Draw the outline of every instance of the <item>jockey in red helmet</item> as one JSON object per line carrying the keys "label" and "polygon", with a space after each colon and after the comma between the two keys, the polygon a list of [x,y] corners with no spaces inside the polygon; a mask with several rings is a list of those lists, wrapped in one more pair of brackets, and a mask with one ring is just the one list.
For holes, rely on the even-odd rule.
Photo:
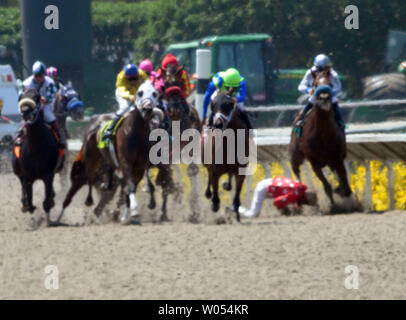
{"label": "jockey in red helmet", "polygon": [[[176,57],[170,53],[168,53],[164,58],[162,62],[161,68],[157,71],[160,77],[165,78],[166,71],[168,66],[171,64],[175,66],[180,66]],[[183,69],[181,73],[182,88],[182,95],[185,99],[190,95],[191,89],[190,85],[189,76],[187,72]]]}

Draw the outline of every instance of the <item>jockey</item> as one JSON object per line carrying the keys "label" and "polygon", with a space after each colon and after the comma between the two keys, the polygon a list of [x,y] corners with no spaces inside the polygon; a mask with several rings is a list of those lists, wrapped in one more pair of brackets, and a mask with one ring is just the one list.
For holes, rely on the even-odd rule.
{"label": "jockey", "polygon": [[340,128],[344,130],[345,125],[340,108],[339,109],[337,95],[341,90],[341,83],[339,79],[336,71],[331,67],[331,63],[330,59],[327,55],[323,54],[318,54],[314,59],[314,66],[306,72],[304,77],[298,87],[298,90],[303,93],[311,94],[307,104],[301,112],[297,122],[296,121],[296,126],[303,127],[305,114],[313,107],[314,99],[313,95],[314,91],[313,84],[318,72],[328,69],[330,69],[330,80],[332,87],[332,93],[333,95],[332,104],[335,115],[335,119]]}
{"label": "jockey", "polygon": [[[149,77],[150,82],[154,85],[154,87],[158,92],[163,93],[164,89],[164,82],[157,72],[155,72],[153,66],[152,62],[148,59],[145,59],[141,61],[139,65],[139,69],[143,70]],[[162,124],[165,129],[169,127],[169,119],[167,111],[167,106],[165,102],[161,99],[160,98],[160,102],[159,106],[164,112],[164,119]]]}
{"label": "jockey", "polygon": [[[247,93],[247,89],[245,80],[240,74],[238,70],[234,68],[230,68],[223,72],[218,72],[212,79],[205,93],[203,105],[203,124],[206,124],[207,110],[210,102],[215,100],[218,92],[222,92],[226,91],[231,87],[237,89],[234,91],[236,95],[234,99],[236,100],[238,109],[240,110],[241,117],[246,124],[248,129],[252,129],[252,125],[248,115],[245,110],[244,102],[246,99]],[[213,112],[209,119],[209,125],[212,126],[213,116]]]}
{"label": "jockey", "polygon": [[57,85],[57,90],[61,89],[64,85],[58,74],[58,69],[55,67],[51,66],[46,69],[46,75],[54,80],[56,87]]}
{"label": "jockey", "polygon": [[[167,67],[171,64],[175,66],[179,66],[179,64],[177,58],[173,55],[169,53],[168,53],[163,60],[161,68],[157,72],[160,77],[164,78],[166,73]],[[190,95],[191,89],[190,85],[189,76],[187,72],[183,69],[181,74],[182,88],[181,86],[182,91],[182,95],[185,99]]]}
{"label": "jockey", "polygon": [[[45,75],[46,71],[45,64],[37,60],[33,65],[32,70],[33,75],[32,75],[23,81],[23,91],[32,90],[37,90],[41,96],[40,100],[43,111],[44,117],[44,121],[51,125],[52,128],[58,137],[59,145],[60,148],[66,148],[66,144],[61,137],[59,129],[56,120],[55,116],[52,110],[52,103],[55,96],[57,90],[54,81],[49,77]],[[21,145],[21,140],[23,133],[24,124],[23,127],[18,131],[16,139],[16,144]]]}
{"label": "jockey", "polygon": [[298,181],[283,177],[276,177],[274,178],[264,179],[258,183],[255,189],[250,209],[248,210],[242,207],[239,208],[239,212],[248,218],[258,217],[262,207],[264,199],[269,198],[274,198],[273,204],[280,210],[290,204],[294,204],[301,207],[303,204],[310,205],[317,205],[317,197],[315,193],[306,191],[307,186],[299,181]]}
{"label": "jockey", "polygon": [[114,128],[123,115],[128,111],[132,104],[135,100],[135,95],[139,87],[144,81],[148,80],[147,74],[143,71],[138,69],[136,65],[132,64],[128,64],[118,73],[116,81],[116,90],[115,92],[116,100],[119,106],[119,110],[116,112],[114,117],[110,125],[104,133],[103,136],[103,140],[111,139],[113,135]]}

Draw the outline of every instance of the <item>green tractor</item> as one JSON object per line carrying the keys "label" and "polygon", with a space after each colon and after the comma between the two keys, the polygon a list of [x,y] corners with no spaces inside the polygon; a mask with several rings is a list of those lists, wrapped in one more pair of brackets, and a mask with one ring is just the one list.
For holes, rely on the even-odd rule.
{"label": "green tractor", "polygon": [[186,70],[192,75],[192,85],[196,81],[195,77],[196,69],[196,49],[211,49],[211,71],[212,75],[219,71],[232,67],[237,68],[246,80],[248,91],[248,105],[286,104],[295,103],[298,96],[297,87],[299,83],[306,71],[305,69],[289,70],[276,70],[274,63],[272,39],[270,35],[266,34],[240,34],[236,35],[208,36],[203,39],[172,44],[165,50],[175,55],[178,59],[179,63],[185,65]]}

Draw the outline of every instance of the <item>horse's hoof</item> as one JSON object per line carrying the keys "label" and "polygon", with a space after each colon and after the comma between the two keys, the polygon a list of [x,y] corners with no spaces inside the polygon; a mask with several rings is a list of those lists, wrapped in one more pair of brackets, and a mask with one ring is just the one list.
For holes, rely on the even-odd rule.
{"label": "horse's hoof", "polygon": [[85,202],[85,205],[88,206],[92,206],[93,205],[93,201],[92,197],[88,197]]}
{"label": "horse's hoof", "polygon": [[211,208],[211,209],[213,212],[217,212],[219,209],[219,203],[212,203]]}
{"label": "horse's hoof", "polygon": [[210,190],[208,188],[205,193],[205,197],[209,199],[212,197],[212,194]]}
{"label": "horse's hoof", "polygon": [[31,214],[36,210],[36,206],[30,206],[29,208],[28,206],[28,210]]}
{"label": "horse's hoof", "polygon": [[227,182],[223,182],[222,186],[224,190],[229,191],[232,189],[231,183]]}
{"label": "horse's hoof", "polygon": [[27,206],[23,206],[21,209],[22,212],[24,213],[28,211],[28,207]]}
{"label": "horse's hoof", "polygon": [[148,207],[150,210],[155,209],[156,205],[156,202],[155,201],[151,201],[148,205]]}
{"label": "horse's hoof", "polygon": [[167,222],[171,221],[167,216],[166,214],[165,214],[161,216],[160,221],[161,222]]}

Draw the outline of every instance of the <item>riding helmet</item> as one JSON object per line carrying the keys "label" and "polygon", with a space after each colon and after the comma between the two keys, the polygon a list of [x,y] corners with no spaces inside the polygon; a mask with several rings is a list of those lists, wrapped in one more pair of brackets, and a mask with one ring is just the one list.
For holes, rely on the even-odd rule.
{"label": "riding helmet", "polygon": [[48,67],[46,70],[46,72],[47,76],[52,77],[52,78],[57,76],[58,74],[58,69],[56,67],[50,66],[52,67]]}
{"label": "riding helmet", "polygon": [[153,70],[153,66],[152,62],[149,59],[145,59],[141,61],[139,65],[139,68],[144,71],[148,73],[152,72]]}
{"label": "riding helmet", "polygon": [[32,73],[35,75],[44,75],[46,71],[46,68],[44,63],[40,61],[36,61],[33,65],[32,69]]}
{"label": "riding helmet", "polygon": [[239,87],[241,82],[241,78],[240,74],[238,70],[234,68],[229,68],[221,75],[224,81],[224,85],[227,87]]}
{"label": "riding helmet", "polygon": [[178,66],[178,61],[176,57],[170,53],[168,53],[165,57],[162,62],[162,69],[165,70],[169,64],[174,64],[172,65]]}
{"label": "riding helmet", "polygon": [[331,61],[329,57],[327,55],[323,54],[318,54],[314,59],[314,65],[317,67],[321,68],[325,68],[331,66]]}
{"label": "riding helmet", "polygon": [[124,68],[124,70],[126,77],[135,76],[139,75],[138,74],[138,69],[136,65],[132,64],[127,64]]}

